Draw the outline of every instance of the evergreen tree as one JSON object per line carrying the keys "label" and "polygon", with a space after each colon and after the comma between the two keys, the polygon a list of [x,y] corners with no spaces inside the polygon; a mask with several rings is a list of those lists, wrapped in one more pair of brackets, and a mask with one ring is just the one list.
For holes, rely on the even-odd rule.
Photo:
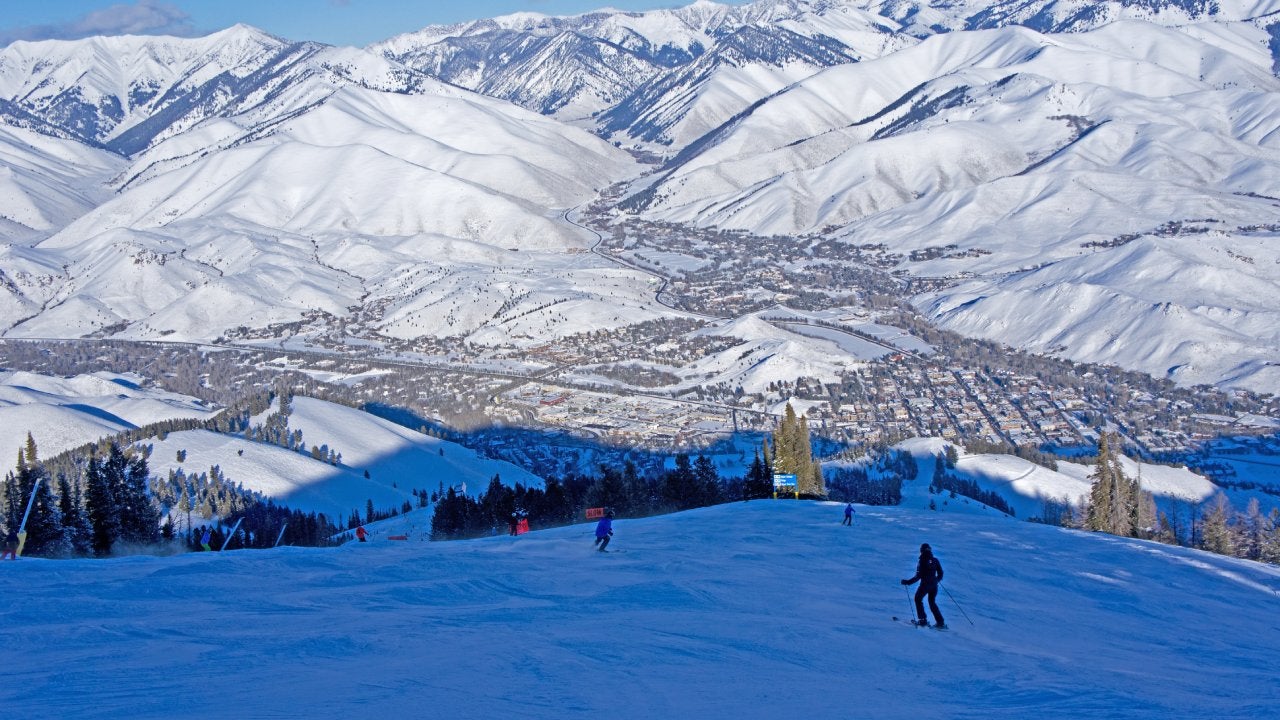
{"label": "evergreen tree", "polygon": [[1280,508],[1273,508],[1267,517],[1259,552],[1259,559],[1264,562],[1275,564],[1280,564]]}
{"label": "evergreen tree", "polygon": [[744,500],[769,497],[772,491],[772,482],[768,468],[762,460],[759,452],[757,452],[745,478],[744,485]]}
{"label": "evergreen tree", "polygon": [[160,538],[160,511],[148,494],[149,472],[146,457],[141,453],[133,452],[126,455],[117,444],[112,443],[108,451],[108,461],[120,468],[121,488],[117,495],[122,541],[139,544],[153,544]]}
{"label": "evergreen tree", "polygon": [[662,495],[669,505],[679,510],[695,507],[697,502],[697,482],[688,455],[681,453],[676,456],[674,469],[664,474]]}
{"label": "evergreen tree", "polygon": [[1234,555],[1236,542],[1230,523],[1231,511],[1229,500],[1219,491],[1211,502],[1208,512],[1203,515],[1200,524],[1200,548],[1207,551],[1224,555]]}
{"label": "evergreen tree", "polygon": [[701,454],[694,460],[693,467],[698,505],[705,506],[716,504],[720,500],[719,481],[719,474],[712,460],[706,456]]}
{"label": "evergreen tree", "polygon": [[[64,534],[62,515],[46,470],[37,459],[35,442],[29,433],[25,450],[19,452],[14,484],[19,500],[19,514],[13,527],[20,527],[24,516],[26,517],[24,554],[47,557],[62,557],[70,554],[71,546]],[[27,506],[30,506],[30,514],[26,515]]]}
{"label": "evergreen tree", "polygon": [[140,453],[127,454],[113,441],[108,447],[104,458],[96,454],[90,458],[86,471],[87,496],[86,504],[93,533],[93,550],[100,556],[109,555],[116,542],[147,544],[156,542],[160,534],[159,513],[147,493],[149,474],[145,457]]}
{"label": "evergreen tree", "polygon": [[116,488],[110,479],[102,461],[95,455],[90,457],[85,470],[86,494],[86,510],[92,531],[91,544],[94,553],[99,556],[107,556],[120,534],[119,512],[115,495]]}
{"label": "evergreen tree", "polygon": [[628,492],[621,473],[616,469],[602,465],[600,469],[601,474],[591,485],[588,489],[586,499],[587,504],[592,507],[604,507],[613,509],[617,514],[629,513],[631,509],[628,500]]}
{"label": "evergreen tree", "polygon": [[1094,472],[1089,476],[1092,482],[1086,527],[1091,530],[1126,536],[1133,534],[1135,513],[1134,486],[1125,476],[1112,448],[1117,439],[1112,435],[1105,433],[1100,436],[1098,457]]}
{"label": "evergreen tree", "polygon": [[65,475],[60,475],[58,479],[60,509],[64,531],[71,554],[78,556],[90,554],[92,548],[92,531],[84,511],[79,482],[73,485]]}
{"label": "evergreen tree", "polygon": [[812,496],[825,496],[825,489],[820,467],[815,461],[812,454],[810,435],[806,418],[798,417],[790,403],[785,406],[783,419],[773,434],[774,457],[772,467],[773,473],[793,474],[797,477],[797,489],[800,494]]}
{"label": "evergreen tree", "polygon": [[1255,560],[1260,560],[1268,528],[1267,518],[1262,514],[1258,499],[1254,497],[1249,500],[1241,531],[1241,542],[1237,550],[1240,557]]}

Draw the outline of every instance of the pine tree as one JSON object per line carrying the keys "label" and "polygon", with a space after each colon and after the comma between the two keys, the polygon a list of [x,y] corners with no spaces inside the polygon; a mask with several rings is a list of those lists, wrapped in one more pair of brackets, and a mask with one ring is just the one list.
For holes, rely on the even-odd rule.
{"label": "pine tree", "polygon": [[699,505],[704,506],[710,505],[719,501],[720,494],[719,485],[719,474],[712,460],[705,455],[700,454],[693,463],[693,469]]}
{"label": "pine tree", "polygon": [[587,493],[587,504],[592,507],[603,507],[612,509],[619,514],[630,512],[627,487],[624,483],[622,475],[616,469],[605,466],[600,467],[601,474],[589,487]]}
{"label": "pine tree", "polygon": [[[18,517],[19,526],[24,516],[26,516],[24,554],[47,557],[62,557],[70,554],[71,549],[64,532],[61,513],[45,468],[38,462],[34,440],[29,433],[24,457],[24,451],[19,451],[19,458],[15,476],[18,497],[27,499],[25,504],[20,503],[23,515]],[[30,515],[26,514],[26,506],[30,506]]]}
{"label": "pine tree", "polygon": [[664,497],[670,505],[677,509],[688,509],[696,506],[697,494],[696,479],[688,455],[681,453],[676,456],[674,469],[664,474],[662,492]]}
{"label": "pine tree", "polygon": [[1259,554],[1261,561],[1273,564],[1280,564],[1280,508],[1273,508],[1266,518],[1266,524],[1263,531]]}
{"label": "pine tree", "polygon": [[92,548],[92,532],[87,518],[84,512],[79,483],[72,485],[65,475],[60,475],[58,479],[60,508],[65,536],[71,553],[78,556],[90,554]]}
{"label": "pine tree", "polygon": [[141,544],[151,544],[158,541],[160,533],[160,512],[148,493],[149,481],[149,468],[144,454],[135,452],[127,455],[114,442],[109,451],[109,459],[117,457],[121,470],[121,489],[116,498],[123,500],[118,506],[121,513],[121,539],[127,542]]}
{"label": "pine tree", "polygon": [[86,504],[93,533],[93,550],[100,556],[109,555],[117,542],[148,544],[158,541],[160,530],[159,512],[147,492],[149,473],[145,457],[140,453],[125,454],[117,443],[111,442],[104,458],[95,454],[90,458],[86,471],[87,494]]}
{"label": "pine tree", "polygon": [[795,474],[798,493],[811,496],[825,496],[825,487],[819,463],[815,462],[812,453],[810,436],[806,418],[798,417],[790,403],[785,406],[783,420],[773,434],[774,444],[774,454],[772,469],[774,473]]}
{"label": "pine tree", "polygon": [[104,462],[95,455],[90,457],[85,471],[86,489],[86,508],[92,532],[91,545],[95,554],[99,556],[109,555],[120,534],[119,513],[116,505],[115,486],[104,467]]}
{"label": "pine tree", "polygon": [[1258,499],[1254,497],[1249,500],[1243,523],[1240,545],[1237,549],[1240,557],[1255,560],[1260,560],[1268,528],[1267,518],[1262,514]]}
{"label": "pine tree", "polygon": [[1119,462],[1111,447],[1117,440],[1114,435],[1104,434],[1100,435],[1098,460],[1093,473],[1089,476],[1092,482],[1086,526],[1090,530],[1128,536],[1134,534],[1136,513],[1135,509],[1134,484],[1125,477]]}
{"label": "pine tree", "polygon": [[1209,508],[1208,512],[1203,515],[1200,525],[1200,548],[1207,551],[1224,555],[1234,555],[1236,540],[1230,524],[1231,511],[1229,501],[1223,493],[1219,492],[1215,496]]}

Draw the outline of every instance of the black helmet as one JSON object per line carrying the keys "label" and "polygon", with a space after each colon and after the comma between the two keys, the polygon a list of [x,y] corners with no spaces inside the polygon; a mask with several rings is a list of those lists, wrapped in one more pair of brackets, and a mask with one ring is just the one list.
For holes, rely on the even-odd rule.
{"label": "black helmet", "polygon": [[923,543],[920,547],[921,553],[931,553],[931,546],[927,543]]}

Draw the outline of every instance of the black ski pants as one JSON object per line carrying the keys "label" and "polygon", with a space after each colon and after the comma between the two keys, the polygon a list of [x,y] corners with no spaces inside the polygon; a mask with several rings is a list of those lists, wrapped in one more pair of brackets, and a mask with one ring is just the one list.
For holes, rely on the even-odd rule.
{"label": "black ski pants", "polygon": [[938,585],[926,585],[922,582],[915,594],[914,598],[918,619],[923,622],[927,621],[927,617],[925,611],[923,603],[923,599],[928,596],[929,606],[936,624],[942,625],[946,624],[936,602],[936,598],[938,591]]}
{"label": "black ski pants", "polygon": [[612,537],[608,535],[596,538],[595,542],[598,547],[599,551],[604,551],[609,543],[611,538]]}

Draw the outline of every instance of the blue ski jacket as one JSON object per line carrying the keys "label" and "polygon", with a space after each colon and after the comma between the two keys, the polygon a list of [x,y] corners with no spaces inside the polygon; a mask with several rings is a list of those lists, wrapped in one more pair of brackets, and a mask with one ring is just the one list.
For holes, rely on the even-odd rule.
{"label": "blue ski jacket", "polygon": [[602,538],[606,536],[612,535],[612,520],[608,516],[600,519],[595,531],[595,536],[598,538]]}

